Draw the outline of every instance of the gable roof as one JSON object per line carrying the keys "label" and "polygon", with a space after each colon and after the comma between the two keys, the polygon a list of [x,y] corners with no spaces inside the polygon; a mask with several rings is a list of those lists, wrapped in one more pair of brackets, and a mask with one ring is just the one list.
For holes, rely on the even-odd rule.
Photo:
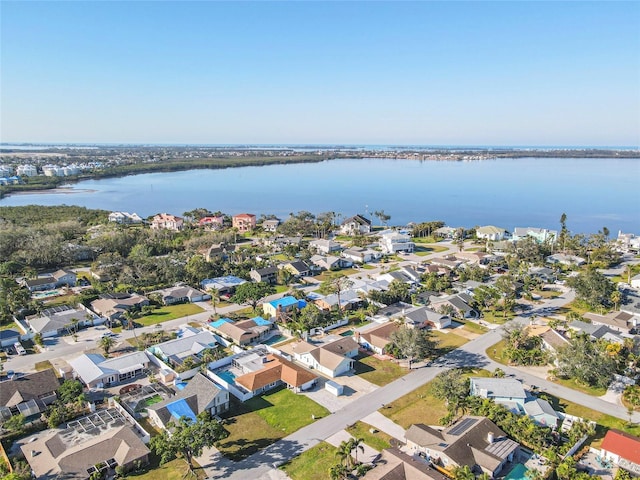
{"label": "gable roof", "polygon": [[449,478],[436,470],[426,462],[408,455],[397,448],[393,448],[383,450],[375,467],[367,472],[362,480],[448,480]]}
{"label": "gable roof", "polygon": [[48,369],[42,371],[21,376],[13,380],[6,380],[0,383],[0,406],[12,407],[24,402],[31,400],[37,400],[42,396],[55,392],[60,385],[59,381],[52,369]]}
{"label": "gable roof", "polygon": [[[469,465],[472,469],[476,465],[491,473],[513,452],[518,448],[518,443],[506,437],[505,433],[487,418],[476,416],[465,416],[453,425],[440,432],[422,424],[412,425],[406,434],[405,438],[421,446],[427,447],[433,450],[440,451],[458,465]],[[491,442],[489,436],[494,437]]]}
{"label": "gable roof", "polygon": [[346,224],[354,222],[359,224],[361,225],[365,225],[370,226],[372,221],[359,214],[357,214],[353,216],[346,219],[342,222],[342,225],[346,225]]}
{"label": "gable roof", "polygon": [[275,354],[267,354],[262,369],[239,376],[235,378],[235,382],[252,392],[278,381],[282,381],[286,383],[291,387],[299,387],[318,377],[314,374]]}
{"label": "gable roof", "polygon": [[610,429],[605,436],[601,446],[601,449],[619,456],[628,461],[640,465],[640,438],[618,430]]}
{"label": "gable roof", "polygon": [[148,364],[150,360],[144,351],[139,351],[117,357],[106,359],[103,355],[90,353],[81,355],[69,361],[73,369],[81,378],[84,383],[88,384],[107,376],[114,374],[126,373],[143,367]]}
{"label": "gable roof", "polygon": [[527,395],[520,381],[510,378],[497,378],[471,377],[470,380],[472,392],[474,388],[477,393],[488,398],[503,397],[526,399]]}
{"label": "gable roof", "polygon": [[379,348],[385,348],[390,342],[391,334],[399,329],[400,325],[394,321],[383,324],[379,326],[361,333],[360,336],[369,344]]}

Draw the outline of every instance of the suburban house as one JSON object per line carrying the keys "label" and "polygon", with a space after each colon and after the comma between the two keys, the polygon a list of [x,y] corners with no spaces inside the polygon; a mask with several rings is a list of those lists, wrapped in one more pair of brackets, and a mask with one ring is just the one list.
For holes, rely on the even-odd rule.
{"label": "suburban house", "polygon": [[76,285],[76,274],[70,270],[61,269],[49,275],[43,276],[33,279],[26,279],[21,282],[22,285],[28,288],[30,292],[50,290],[64,286],[70,286],[72,287]]}
{"label": "suburban house", "polygon": [[228,276],[219,277],[203,280],[200,284],[204,290],[217,290],[218,294],[230,296],[235,292],[236,287],[247,282],[245,279],[230,275]]}
{"label": "suburban house", "polygon": [[81,304],[75,308],[63,305],[53,307],[43,310],[39,316],[27,317],[25,321],[32,332],[38,333],[44,338],[62,335],[76,328],[94,323],[100,323],[103,321],[97,318],[94,314]]}
{"label": "suburban house", "polygon": [[530,237],[534,239],[539,243],[550,242],[554,244],[558,237],[558,232],[554,230],[550,230],[542,228],[530,227],[515,227],[512,237],[512,240],[515,241],[523,239]]}
{"label": "suburban house", "polygon": [[232,218],[232,227],[237,229],[239,233],[244,233],[249,232],[255,229],[256,225],[256,216],[252,214],[242,213],[243,214],[234,215]]}
{"label": "suburban house", "polygon": [[171,422],[177,423],[182,416],[186,416],[195,422],[198,414],[206,411],[214,416],[229,410],[229,392],[201,373],[197,373],[187,384],[187,385],[174,396],[149,406],[147,410],[150,421],[155,425],[166,430],[168,425]]}
{"label": "suburban house", "polygon": [[556,412],[546,400],[534,397],[528,394],[524,389],[521,382],[515,379],[509,378],[494,378],[470,377],[470,395],[490,399],[504,406],[514,413],[531,417],[538,425],[548,426],[555,429],[559,418]]}
{"label": "suburban house", "polygon": [[637,326],[638,320],[635,316],[629,313],[620,311],[615,311],[604,315],[589,312],[584,314],[583,317],[591,321],[592,324],[599,325],[605,325],[616,331],[623,333],[628,333],[631,328]]}
{"label": "suburban house", "polygon": [[304,308],[307,302],[303,300],[299,300],[292,296],[285,296],[281,298],[267,302],[262,305],[264,315],[277,320],[280,314],[288,312],[295,308],[300,309]]}
{"label": "suburban house", "polygon": [[126,472],[139,464],[147,464],[150,451],[138,435],[147,433],[136,432],[122,414],[115,409],[109,409],[96,412],[68,423],[66,429],[56,428],[34,433],[17,442],[36,479],[51,480],[63,478],[69,480],[87,480],[94,472],[114,476],[116,466],[122,466]]}
{"label": "suburban house", "polygon": [[189,303],[206,301],[211,299],[211,295],[188,286],[183,285],[181,286],[177,286],[155,291],[151,293],[160,295],[164,304],[169,305],[179,303]]}
{"label": "suburban house", "polygon": [[454,255],[456,259],[467,264],[480,265],[485,265],[492,256],[484,252],[474,251],[476,252],[459,252]]}
{"label": "suburban house", "polygon": [[399,252],[413,252],[416,245],[412,242],[409,234],[397,231],[388,231],[380,234],[378,244],[383,254],[393,254]]}
{"label": "suburban house", "polygon": [[338,243],[332,240],[324,239],[317,239],[309,242],[309,248],[317,253],[327,255],[334,252],[338,252],[342,250],[342,246]]}
{"label": "suburban house", "polygon": [[440,267],[445,267],[449,269],[454,270],[460,267],[464,263],[453,256],[449,256],[447,257],[435,257],[429,260],[430,264]]}
{"label": "suburban house", "polygon": [[32,416],[45,411],[47,406],[53,403],[57,398],[56,391],[61,385],[52,368],[38,372],[28,374],[0,382],[0,422],[4,422],[14,415],[21,414],[28,419]]}
{"label": "suburban house", "polygon": [[400,328],[400,323],[393,321],[388,322],[370,329],[363,332],[356,332],[355,336],[355,340],[365,348],[379,354],[385,353],[385,349],[390,342],[391,344],[391,335]]}
{"label": "suburban house", "polygon": [[320,345],[316,345],[303,341],[297,343],[292,347],[294,359],[304,364],[310,368],[318,370],[321,373],[332,378],[349,372],[354,368],[355,360],[352,359],[358,355],[359,344],[351,337],[345,337]]}
{"label": "suburban house", "polygon": [[361,480],[448,480],[450,478],[439,472],[428,463],[407,454],[396,448],[390,448],[382,451],[378,460],[376,460],[374,468],[366,472]]}
{"label": "suburban house", "polygon": [[454,314],[462,318],[474,318],[478,317],[478,312],[470,306],[472,299],[468,294],[463,293],[459,293],[443,297],[430,297],[430,305],[433,310],[437,311],[441,311],[443,307],[448,306],[453,309]]}
{"label": "suburban house", "polygon": [[442,238],[450,239],[454,239],[459,229],[447,226],[443,226],[433,231],[433,235]]}
{"label": "suburban house", "polygon": [[569,345],[569,340],[566,338],[559,332],[547,326],[545,326],[534,331],[530,327],[528,330],[531,335],[539,336],[542,341],[542,347],[547,351],[553,354],[555,354],[559,349]]}
{"label": "suburban house", "polygon": [[363,264],[368,263],[372,261],[380,259],[382,255],[380,252],[370,249],[361,248],[357,247],[352,247],[341,252],[341,256],[354,262]]}
{"label": "suburban house", "polygon": [[0,347],[4,348],[12,345],[20,341],[21,337],[21,333],[15,330],[9,329],[0,330]]}
{"label": "suburban house", "polygon": [[476,236],[478,239],[482,239],[490,241],[500,241],[508,237],[508,233],[505,229],[491,225],[483,226],[476,229]]}
{"label": "suburban house", "polygon": [[317,307],[323,310],[332,310],[339,305],[339,308],[344,311],[356,309],[363,305],[364,300],[356,290],[350,289],[341,292],[340,295],[336,294],[332,294],[324,296],[317,296],[313,301]]}
{"label": "suburban house", "polygon": [[556,253],[545,258],[545,261],[550,264],[560,264],[570,266],[579,266],[583,265],[587,262],[584,258],[573,255],[566,254],[562,253]]}
{"label": "suburban house", "polygon": [[198,226],[211,230],[218,230],[224,228],[224,216],[220,215],[221,216],[206,216],[201,218],[198,222]]}
{"label": "suburban house", "polygon": [[352,261],[347,259],[331,255],[320,255],[316,254],[310,258],[310,262],[319,269],[328,271],[332,270],[336,270],[349,267],[353,265]]}
{"label": "suburban house", "polygon": [[165,229],[174,231],[178,231],[182,230],[184,223],[183,219],[174,215],[165,213],[161,213],[155,216],[154,216],[151,222],[150,227],[155,230]]}
{"label": "suburban house", "polygon": [[262,282],[270,284],[274,284],[277,282],[278,274],[278,269],[275,267],[266,267],[258,269],[253,269],[248,273],[251,279],[256,282]]}
{"label": "suburban house", "polygon": [[407,447],[416,454],[422,453],[434,464],[449,470],[459,466],[469,466],[472,472],[476,474],[486,473],[490,476],[495,478],[499,474],[506,463],[513,460],[519,448],[519,444],[507,437],[505,433],[487,418],[476,416],[464,416],[458,422],[441,431],[423,424],[414,424],[406,432]]}
{"label": "suburban house", "polygon": [[638,253],[640,250],[640,237],[632,233],[624,233],[619,230],[618,236],[616,242],[618,249],[624,252],[633,252]]}
{"label": "suburban house", "polygon": [[439,330],[449,327],[451,324],[451,320],[449,316],[444,314],[438,313],[424,306],[413,308],[404,312],[405,324],[413,328],[433,328]]}
{"label": "suburban house", "polygon": [[270,337],[274,329],[274,323],[259,316],[249,319],[235,322],[227,318],[221,318],[217,320],[208,322],[208,326],[222,337],[238,345],[242,346],[261,341]]}
{"label": "suburban house", "polygon": [[269,220],[264,220],[262,223],[262,227],[264,231],[275,233],[280,223],[280,219],[267,219]]}
{"label": "suburban house", "polygon": [[187,357],[192,357],[199,364],[199,356],[203,351],[217,347],[218,343],[214,335],[210,332],[206,330],[201,330],[188,326],[183,326],[181,337],[154,345],[148,348],[149,352],[157,357],[161,358],[164,362],[175,368],[183,363]]}
{"label": "suburban house", "polygon": [[556,279],[556,275],[555,271],[550,268],[546,267],[539,267],[531,266],[528,271],[529,275],[536,277],[543,281],[547,283],[554,283]]}
{"label": "suburban house", "polygon": [[229,247],[224,243],[214,243],[202,253],[206,261],[209,262],[222,259],[226,259],[227,255],[229,251],[233,250],[233,247]]}
{"label": "suburban house", "polygon": [[619,467],[629,472],[634,476],[640,475],[640,438],[618,430],[610,429],[606,433],[601,446],[601,454],[603,458],[610,460]]}
{"label": "suburban house", "polygon": [[106,388],[139,376],[144,374],[149,365],[150,360],[146,352],[140,351],[116,357],[107,359],[100,354],[83,354],[69,361],[69,363],[73,369],[75,377],[79,379],[89,388]]}
{"label": "suburban house", "polygon": [[396,280],[403,283],[406,283],[412,286],[415,286],[419,284],[421,280],[421,273],[414,269],[410,267],[402,267],[398,270],[394,270],[380,275],[375,280],[385,280],[390,283]]}
{"label": "suburban house", "polygon": [[371,232],[371,221],[363,216],[358,214],[348,218],[343,221],[340,228],[340,233],[346,235],[350,235],[367,234]]}
{"label": "suburban house", "polygon": [[268,353],[265,355],[252,353],[244,357],[235,360],[245,373],[235,378],[235,384],[240,386],[254,396],[260,394],[284,384],[296,393],[312,388],[317,383],[317,376],[311,372],[278,355]]}
{"label": "suburban house", "polygon": [[282,268],[288,271],[293,275],[298,278],[302,277],[311,276],[313,273],[312,269],[310,265],[303,261],[295,261],[291,262],[287,262],[282,264],[277,268]]}
{"label": "suburban house", "polygon": [[149,301],[147,297],[138,294],[118,293],[112,294],[102,294],[98,299],[91,302],[91,309],[97,314],[104,318],[111,320],[119,318],[128,310],[144,306],[149,305]]}
{"label": "suburban house", "polygon": [[121,224],[139,224],[143,222],[143,220],[137,213],[119,212],[111,212],[108,217],[108,221],[111,222]]}
{"label": "suburban house", "polygon": [[593,340],[603,339],[613,343],[624,344],[625,337],[617,331],[612,329],[606,325],[598,325],[577,320],[575,320],[568,325],[568,333],[570,336],[584,334],[588,335]]}

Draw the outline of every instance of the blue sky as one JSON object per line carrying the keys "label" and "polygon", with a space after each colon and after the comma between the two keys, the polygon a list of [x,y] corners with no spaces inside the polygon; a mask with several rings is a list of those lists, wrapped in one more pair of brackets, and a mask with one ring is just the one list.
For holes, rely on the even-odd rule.
{"label": "blue sky", "polygon": [[247,143],[314,143],[463,145],[602,145],[639,146],[640,142],[640,2],[117,2],[1,2],[0,141],[8,142]]}

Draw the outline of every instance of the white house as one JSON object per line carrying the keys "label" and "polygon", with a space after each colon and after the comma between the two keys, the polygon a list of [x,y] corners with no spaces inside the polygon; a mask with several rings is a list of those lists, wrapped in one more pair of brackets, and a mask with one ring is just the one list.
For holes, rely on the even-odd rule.
{"label": "white house", "polygon": [[367,234],[371,232],[371,221],[361,215],[358,214],[354,216],[346,219],[341,223],[340,232],[346,235]]}
{"label": "white house", "polygon": [[143,220],[137,213],[121,212],[113,212],[109,214],[108,219],[111,222],[122,224],[139,224],[143,222]]}
{"label": "white house", "polygon": [[352,370],[355,362],[353,358],[358,355],[358,343],[351,337],[344,337],[334,341],[319,346],[306,342],[299,342],[293,346],[294,358],[298,361],[313,369],[317,370],[323,374],[333,378],[334,377],[347,373]]}
{"label": "white house", "polygon": [[401,251],[406,252],[414,252],[415,245],[411,240],[410,234],[394,231],[390,231],[380,234],[379,239],[379,245],[383,253],[388,254],[393,254]]}
{"label": "white house", "polygon": [[142,351],[132,353],[108,359],[99,354],[83,354],[68,362],[74,370],[74,376],[80,379],[88,388],[105,388],[135,378],[144,374],[151,361],[146,352]]}
{"label": "white house", "polygon": [[557,240],[558,236],[558,232],[554,230],[550,230],[542,228],[532,227],[515,227],[512,237],[512,240],[516,241],[530,237],[534,238],[538,243],[543,243],[548,241],[553,243]]}
{"label": "white house", "polygon": [[343,248],[340,244],[332,240],[324,239],[317,239],[309,242],[309,248],[315,251],[320,254],[328,254],[339,251]]}
{"label": "white house", "polygon": [[479,239],[485,239],[491,241],[499,241],[504,239],[508,236],[508,232],[505,229],[491,225],[483,226],[476,229],[476,237]]}
{"label": "white house", "polygon": [[354,262],[361,263],[368,263],[372,261],[380,259],[382,255],[380,252],[370,249],[354,247],[345,250],[341,252],[341,256]]}

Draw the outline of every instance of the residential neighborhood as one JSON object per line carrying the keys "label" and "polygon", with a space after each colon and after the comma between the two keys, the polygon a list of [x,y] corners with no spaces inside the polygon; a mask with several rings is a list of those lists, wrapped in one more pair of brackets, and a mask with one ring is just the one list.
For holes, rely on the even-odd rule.
{"label": "residential neighborhood", "polygon": [[[162,212],[146,223],[125,212],[111,212],[99,226],[86,227],[91,236],[87,248],[100,244],[91,260],[60,264],[3,277],[0,432],[10,471],[25,478],[152,478],[157,468],[192,471],[196,478],[458,479],[469,478],[627,478],[640,475],[640,390],[639,293],[635,280],[640,273],[640,261],[623,235],[612,241],[599,234],[583,244],[568,232],[535,227],[507,229],[489,226],[462,231],[437,222],[404,227],[375,226],[362,213],[318,227],[304,213],[282,221],[247,213],[230,217],[204,210],[176,215]],[[169,444],[188,430],[199,439],[187,452]],[[123,244],[135,235],[145,239],[145,243]],[[169,245],[184,242],[178,251]]]}

